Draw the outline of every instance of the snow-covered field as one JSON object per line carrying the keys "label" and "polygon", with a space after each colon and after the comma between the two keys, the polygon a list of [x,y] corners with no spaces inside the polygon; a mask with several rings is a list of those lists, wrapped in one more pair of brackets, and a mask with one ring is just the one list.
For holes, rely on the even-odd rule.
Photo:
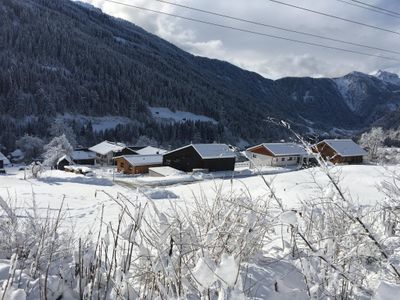
{"label": "snow-covered field", "polygon": [[[8,175],[0,177],[0,196],[6,199],[10,198],[17,202],[19,207],[31,207],[33,194],[39,208],[44,211],[49,207],[55,210],[59,208],[63,199],[68,212],[68,219],[75,223],[78,231],[85,232],[93,226],[98,226],[98,218],[103,204],[106,212],[105,221],[116,221],[120,212],[120,206],[112,200],[110,196],[117,198],[121,194],[137,201],[145,201],[149,196],[161,209],[170,207],[170,202],[191,204],[195,197],[199,197],[203,194],[212,199],[221,188],[223,193],[249,193],[251,197],[259,197],[266,196],[269,192],[262,178],[250,172],[244,174],[237,179],[232,179],[230,175],[223,179],[209,175],[204,178],[191,175],[186,175],[166,177],[141,177],[137,178],[125,177],[116,177],[113,183],[111,172],[104,173],[94,178],[56,170],[47,171],[38,179],[24,179],[23,171],[19,171],[15,169],[7,169]],[[392,171],[400,167],[385,168],[380,166],[366,165],[362,166],[345,166],[337,168],[341,178],[341,186],[356,200],[363,204],[373,204],[378,203],[385,197],[378,190],[378,185],[383,181],[389,179]],[[315,169],[303,170],[263,176],[271,183],[286,208],[293,208],[299,205],[301,201],[315,196],[317,186],[314,181],[324,186],[328,181],[325,175]],[[163,187],[169,184],[176,185]]]}
{"label": "snow-covered field", "polygon": [[[326,173],[317,168],[296,171],[270,170],[262,176],[243,170],[237,173],[238,177],[215,175],[202,176],[193,181],[181,180],[193,175],[175,175],[171,178],[162,178],[114,176],[110,170],[95,169],[96,175],[91,177],[55,170],[44,171],[38,179],[24,179],[24,172],[8,167],[6,176],[0,176],[0,196],[16,208],[17,218],[27,218],[27,211],[35,205],[41,218],[45,218],[50,210],[56,214],[62,203],[64,208],[62,231],[74,229],[75,237],[87,238],[90,231],[96,235],[101,225],[106,233],[100,242],[105,248],[92,245],[90,241],[84,241],[83,258],[77,257],[76,250],[70,266],[84,266],[85,270],[94,270],[94,277],[84,277],[85,290],[81,289],[79,275],[69,279],[67,285],[54,270],[50,282],[49,299],[55,299],[61,295],[66,299],[73,299],[86,293],[105,293],[109,299],[130,299],[127,295],[139,290],[139,298],[150,297],[145,290],[133,285],[129,287],[130,282],[147,283],[146,278],[140,278],[141,274],[149,274],[169,280],[183,290],[179,292],[188,295],[207,295],[206,287],[212,288],[207,292],[211,299],[245,299],[244,295],[252,299],[309,299],[311,295],[322,295],[319,299],[328,299],[326,292],[341,293],[337,287],[352,281],[356,298],[369,299],[397,299],[400,289],[389,276],[390,265],[398,266],[397,240],[390,236],[378,241],[383,245],[390,246],[392,258],[375,269],[373,260],[364,262],[364,255],[379,255],[370,239],[345,219],[347,214],[326,216],[322,222],[335,221],[328,226],[319,222],[321,208],[328,214],[335,212],[340,214],[345,205],[338,209],[318,204],[315,210],[302,206],[305,202],[336,199]],[[383,181],[393,181],[392,173],[400,171],[400,166],[385,167],[370,165],[331,167],[330,174],[340,179],[339,185],[347,199],[353,199],[356,208],[383,204],[386,195],[379,189]],[[121,240],[121,256],[115,257],[115,266],[98,267],[95,263],[93,251],[105,251],[112,246],[120,219],[124,229],[119,235]],[[22,266],[9,259],[0,261],[0,283],[7,287],[11,273]],[[14,283],[6,295],[25,299],[24,285],[34,273],[26,269],[20,279],[20,287]],[[132,226],[140,220],[140,207],[152,207],[143,227],[132,236]],[[179,219],[173,212],[179,211],[192,216],[187,220],[196,226],[179,231]],[[298,236],[307,239],[321,237],[320,241],[308,241],[313,245],[309,247],[298,238],[294,245],[295,227],[310,228]],[[121,219],[121,211],[124,205],[138,208],[139,214]],[[41,288],[36,281],[25,288],[34,300]],[[127,256],[138,257],[130,263],[131,270],[120,273]],[[365,266],[364,272],[342,269],[341,265]],[[173,270],[186,273],[183,283],[173,281],[181,276]],[[126,252],[125,242],[138,250],[133,253]],[[265,204],[277,200],[283,204],[282,208]],[[176,290],[160,290],[162,294],[177,294]],[[100,283],[96,282],[97,271],[104,276]],[[115,270],[111,284],[106,278]],[[376,226],[371,223],[370,230],[377,234]],[[357,278],[368,280],[360,286]],[[181,259],[191,265],[181,267]],[[160,282],[159,286],[167,288],[169,284]],[[142,241],[152,237],[151,244]],[[144,179],[153,180],[151,187]],[[268,186],[272,187],[275,196],[271,198],[271,190]],[[111,253],[102,252],[106,259]],[[147,268],[145,273],[140,273],[142,268]],[[316,219],[307,224],[310,217]],[[112,286],[108,292],[103,288]],[[169,185],[165,185],[165,180],[170,180]],[[95,283],[100,287],[93,289]],[[187,247],[187,253],[181,247]]]}

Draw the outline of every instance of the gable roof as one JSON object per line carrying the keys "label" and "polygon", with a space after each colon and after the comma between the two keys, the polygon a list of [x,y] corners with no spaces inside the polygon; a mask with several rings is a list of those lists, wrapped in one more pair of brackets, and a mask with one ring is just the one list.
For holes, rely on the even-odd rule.
{"label": "gable roof", "polygon": [[189,147],[193,147],[198,154],[199,154],[202,159],[208,159],[229,158],[235,158],[236,156],[234,152],[230,149],[228,145],[224,144],[216,144],[212,143],[214,144],[190,144],[180,148],[171,151],[167,153],[167,154],[175,152]]}
{"label": "gable roof", "polygon": [[368,154],[363,148],[350,139],[326,139],[316,144],[318,145],[322,143],[325,143],[330,147],[339,155],[343,157],[356,156],[364,156]]}
{"label": "gable roof", "polygon": [[111,142],[107,141],[103,141],[103,142],[89,148],[89,150],[97,153],[101,155],[106,155],[107,153],[114,152],[112,153],[121,151],[126,148],[127,148],[125,144],[121,143]]}
{"label": "gable roof", "polygon": [[141,149],[134,151],[140,155],[148,155],[159,154],[163,154],[167,152],[167,150],[150,146],[148,146]]}
{"label": "gable roof", "polygon": [[268,150],[275,156],[279,156],[298,155],[306,155],[307,151],[301,145],[294,143],[263,143],[261,144],[250,148],[247,150],[250,150],[260,146],[262,146]]}
{"label": "gable roof", "polygon": [[73,164],[73,162],[71,158],[69,157],[71,156],[65,155],[61,157],[60,157],[57,162],[57,166],[61,161],[65,160],[69,162],[67,163]]}
{"label": "gable roof", "polygon": [[96,153],[92,151],[86,150],[74,150],[71,155],[71,158],[74,160],[86,160],[95,159],[96,157]]}
{"label": "gable roof", "polygon": [[163,156],[161,155],[123,155],[115,158],[124,158],[130,164],[133,166],[153,165],[162,164],[163,162]]}
{"label": "gable roof", "polygon": [[0,160],[2,160],[5,166],[6,165],[10,164],[10,162],[6,156],[0,152]]}
{"label": "gable roof", "polygon": [[149,168],[149,171],[152,171],[163,176],[171,176],[176,175],[185,174],[183,171],[179,170],[176,169],[169,166],[162,166],[160,167],[153,167]]}

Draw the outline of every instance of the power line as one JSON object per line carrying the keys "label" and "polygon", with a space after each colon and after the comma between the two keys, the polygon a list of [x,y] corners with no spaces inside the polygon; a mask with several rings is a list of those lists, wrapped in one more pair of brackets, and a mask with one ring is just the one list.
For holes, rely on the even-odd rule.
{"label": "power line", "polygon": [[395,31],[388,29],[372,25],[357,21],[341,17],[318,11],[303,7],[283,2],[275,0],[266,0],[268,1],[279,4],[298,9],[316,14],[322,15],[328,17],[340,20],[359,25],[366,27],[375,29],[386,32],[392,33],[400,36],[400,32]]}
{"label": "power line", "polygon": [[[182,8],[190,10],[208,14],[233,20],[247,23],[260,26],[271,28],[283,31],[289,32],[322,39],[341,43],[365,48],[387,52],[389,53],[400,54],[400,52],[363,44],[347,41],[335,38],[328,37],[316,34],[295,30],[277,26],[259,22],[241,18],[228,15],[207,10],[197,8],[168,1],[164,0],[153,0],[155,1]],[[338,0],[336,1],[342,1]]]}
{"label": "power line", "polygon": [[367,56],[373,57],[400,62],[400,59],[392,57],[385,56],[347,49],[316,43],[304,41],[296,39],[289,38],[276,35],[268,34],[256,31],[249,30],[235,27],[212,22],[202,20],[170,13],[168,13],[151,9],[134,5],[112,0],[103,0],[106,2],[112,3],[129,7],[146,11],[159,14],[165,15],[190,21],[205,24],[227,29],[235,30],[236,31],[258,35],[291,42],[323,48],[345,52]]}
{"label": "power line", "polygon": [[353,0],[347,0],[349,1],[343,0],[336,0],[336,1],[348,4],[349,5],[365,9],[366,10],[372,11],[377,13],[390,16],[396,18],[400,18],[400,15],[395,15],[397,14],[390,13],[377,9],[366,6],[364,6],[360,4],[350,2],[348,2]]}
{"label": "power line", "polygon": [[372,5],[368,3],[362,2],[364,1],[354,0],[350,0],[350,1],[364,5],[372,8],[376,9],[392,14],[400,16],[400,13],[383,8],[378,6]]}

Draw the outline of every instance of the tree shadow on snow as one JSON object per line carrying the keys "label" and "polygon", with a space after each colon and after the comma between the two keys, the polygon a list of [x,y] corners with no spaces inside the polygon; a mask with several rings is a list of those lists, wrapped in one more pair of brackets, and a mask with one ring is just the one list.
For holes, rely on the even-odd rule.
{"label": "tree shadow on snow", "polygon": [[109,186],[113,186],[113,182],[108,179],[104,178],[100,178],[90,177],[78,176],[80,177],[70,177],[66,178],[60,177],[49,177],[39,178],[38,181],[49,184],[50,185],[61,185],[65,183],[87,184],[88,185]]}

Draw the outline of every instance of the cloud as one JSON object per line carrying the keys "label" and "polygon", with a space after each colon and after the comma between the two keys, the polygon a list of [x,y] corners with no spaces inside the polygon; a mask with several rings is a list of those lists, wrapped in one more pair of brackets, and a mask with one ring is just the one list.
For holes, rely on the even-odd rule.
{"label": "cloud", "polygon": [[[378,69],[386,69],[400,72],[400,64],[392,61],[298,44],[237,31],[229,30],[162,15],[154,14],[101,0],[85,0],[109,14],[126,19],[194,54],[228,61],[239,66],[259,73],[268,78],[278,78],[286,76],[298,76],[331,77],[340,76],[355,70],[370,73]],[[273,25],[387,49],[396,50],[400,48],[400,39],[393,34],[306,12],[280,5],[267,0],[244,1],[240,0],[204,0],[200,1],[190,0],[171,0],[181,4]],[[119,0],[123,2],[175,14],[266,33],[375,54],[399,57],[398,55],[322,40],[221,18],[172,6],[152,0]],[[400,31],[400,24],[397,19],[333,0],[327,1],[303,0],[283,0],[283,2],[291,3],[373,25]],[[400,4],[390,0],[368,0],[370,4],[400,11]]]}

